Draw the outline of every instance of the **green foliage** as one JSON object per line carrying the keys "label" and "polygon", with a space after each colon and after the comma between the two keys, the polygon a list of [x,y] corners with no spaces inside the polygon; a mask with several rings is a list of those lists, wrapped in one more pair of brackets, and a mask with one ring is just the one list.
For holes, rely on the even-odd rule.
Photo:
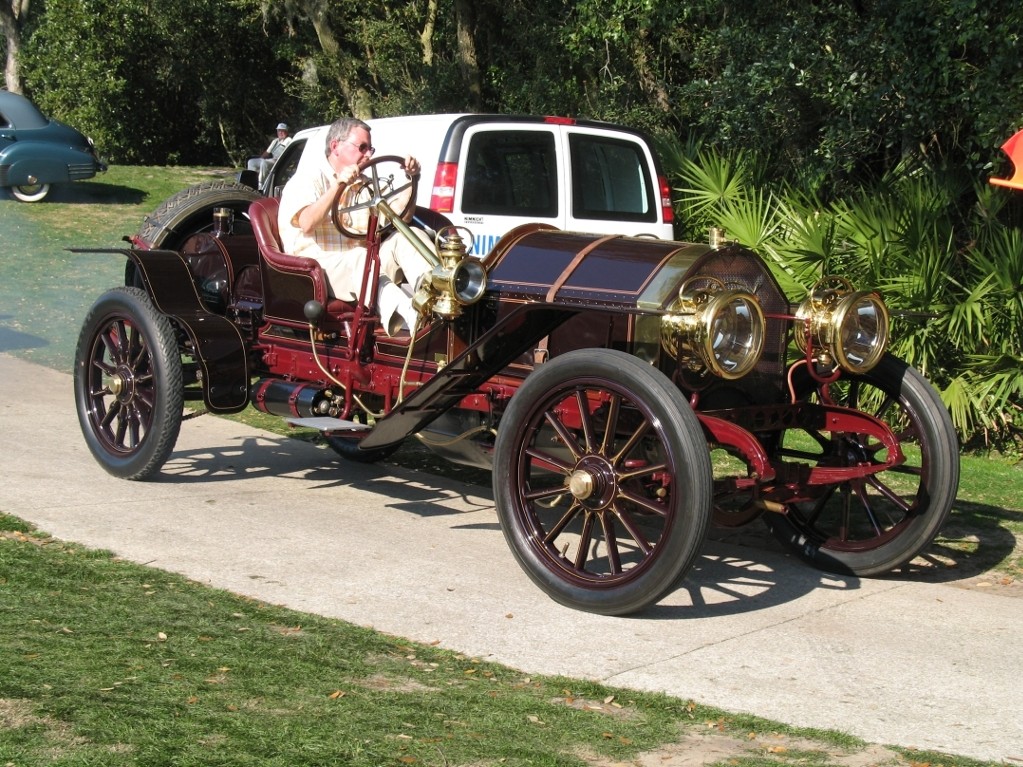
{"label": "green foliage", "polygon": [[275,123],[293,110],[280,85],[288,65],[278,62],[271,41],[262,29],[260,16],[242,0],[228,4],[214,0],[177,0],[156,6],[140,0],[49,0],[25,49],[24,66],[28,93],[46,111],[93,136],[102,154],[118,163],[201,164],[236,162],[263,149]]}
{"label": "green foliage", "polygon": [[671,0],[479,0],[324,2],[317,0],[168,0],[157,9],[145,0],[51,0],[37,10],[25,54],[27,88],[50,110],[94,134],[104,151],[120,162],[205,162],[237,159],[266,142],[268,127],[281,118],[297,125],[318,124],[358,109],[378,115],[468,110],[565,114],[618,121],[646,129],[756,153],[772,172],[826,200],[841,195],[865,177],[881,177],[907,158],[925,156],[978,173],[992,158],[992,149],[1023,120],[1023,7],[1013,0],[929,0],[787,3],[780,0],[675,3]]}
{"label": "green foliage", "polygon": [[802,185],[841,187],[867,173],[879,177],[908,156],[927,155],[975,169],[989,157],[988,149],[1023,115],[1020,34],[1023,11],[1018,4],[999,0],[987,3],[919,0],[895,3],[877,2],[798,4],[775,2],[722,4],[716,17],[708,15],[694,56],[692,77],[679,88],[679,123],[694,126],[713,143],[757,150]]}

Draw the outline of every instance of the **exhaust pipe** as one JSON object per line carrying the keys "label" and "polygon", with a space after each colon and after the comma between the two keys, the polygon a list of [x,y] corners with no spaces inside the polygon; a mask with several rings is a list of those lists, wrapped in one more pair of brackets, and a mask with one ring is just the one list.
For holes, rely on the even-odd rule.
{"label": "exhaust pipe", "polygon": [[343,397],[337,398],[331,389],[323,389],[320,385],[309,383],[293,382],[280,379],[261,378],[252,386],[250,400],[254,407],[261,412],[285,418],[303,418],[328,416],[336,417],[343,405]]}

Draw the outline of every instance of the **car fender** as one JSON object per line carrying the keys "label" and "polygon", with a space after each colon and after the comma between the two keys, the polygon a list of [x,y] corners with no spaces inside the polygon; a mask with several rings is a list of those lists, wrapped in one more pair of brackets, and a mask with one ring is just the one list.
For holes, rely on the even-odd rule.
{"label": "car fender", "polygon": [[60,183],[89,178],[95,175],[100,166],[93,156],[86,152],[70,147],[65,147],[48,143],[28,141],[17,141],[0,150],[0,166],[5,170],[3,184],[7,186],[16,186],[39,183]]}
{"label": "car fender", "polygon": [[226,318],[210,311],[204,306],[188,266],[181,254],[168,250],[142,250],[135,248],[118,249],[72,249],[72,252],[119,253],[134,261],[141,283],[157,310],[171,318],[188,336],[200,368],[204,402],[210,413],[227,414],[240,411],[248,405],[249,397],[248,355],[245,340],[237,326]]}

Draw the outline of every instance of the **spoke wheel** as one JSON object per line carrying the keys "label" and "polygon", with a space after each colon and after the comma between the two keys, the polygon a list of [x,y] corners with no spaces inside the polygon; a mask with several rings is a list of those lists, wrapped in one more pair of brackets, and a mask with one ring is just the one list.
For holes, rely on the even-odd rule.
{"label": "spoke wheel", "polygon": [[12,195],[19,201],[28,203],[41,201],[46,198],[51,188],[50,184],[40,183],[21,185],[11,187]]}
{"label": "spoke wheel", "polygon": [[[886,422],[899,439],[906,458],[905,464],[864,478],[824,488],[815,500],[788,504],[785,513],[763,515],[777,537],[800,556],[823,570],[865,576],[885,574],[910,562],[933,540],[947,519],[958,489],[959,461],[957,437],[947,411],[934,389],[919,372],[889,354],[868,374],[845,378],[829,387],[834,403],[869,413]],[[811,433],[812,445],[794,441],[787,434],[782,451],[787,457],[828,466],[846,466],[881,460],[884,447],[853,433]]]}
{"label": "spoke wheel", "polygon": [[676,387],[663,374],[634,357],[617,351],[600,349],[567,353],[546,363],[529,376],[513,398],[499,425],[494,462],[497,510],[508,545],[527,574],[556,601],[579,610],[611,615],[629,614],[652,604],[676,587],[693,562],[703,542],[711,512],[712,479],[708,448],[695,415]]}
{"label": "spoke wheel", "polygon": [[174,331],[167,317],[156,310],[145,292],[135,288],[116,288],[97,299],[83,325],[76,350],[74,385],[78,416],[86,442],[97,461],[112,475],[134,480],[146,479],[159,471],[174,447],[182,420],[183,406],[182,366]]}

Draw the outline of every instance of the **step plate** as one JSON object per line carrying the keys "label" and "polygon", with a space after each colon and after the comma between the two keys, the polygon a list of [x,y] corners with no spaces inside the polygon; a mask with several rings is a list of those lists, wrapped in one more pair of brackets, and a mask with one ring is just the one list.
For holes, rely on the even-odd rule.
{"label": "step plate", "polygon": [[290,418],[286,420],[290,425],[298,427],[315,429],[320,431],[325,434],[341,432],[360,431],[367,431],[371,428],[365,424],[357,422],[328,417],[308,417],[306,418]]}

